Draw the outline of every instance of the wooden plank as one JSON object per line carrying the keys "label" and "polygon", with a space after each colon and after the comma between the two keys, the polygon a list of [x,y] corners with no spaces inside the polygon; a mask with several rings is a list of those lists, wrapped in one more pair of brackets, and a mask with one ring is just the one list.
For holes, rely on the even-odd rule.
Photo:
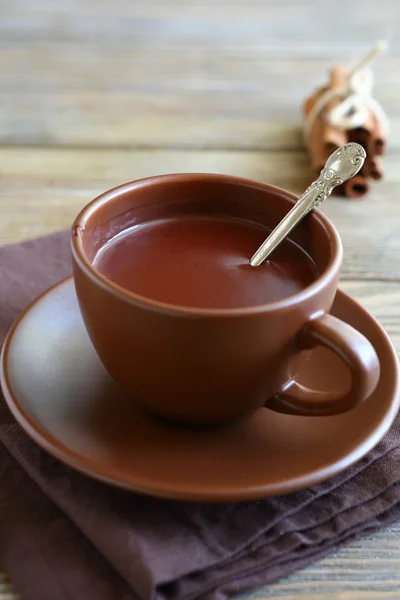
{"label": "wooden plank", "polygon": [[[245,3],[222,1],[215,2],[127,2],[99,3],[92,0],[59,2],[19,0],[3,6],[0,28],[0,144],[136,147],[145,146],[278,149],[300,147],[300,106],[306,94],[325,79],[327,69],[335,62],[357,60],[386,29],[388,22],[393,28],[399,20],[393,0],[383,0],[378,7],[357,1],[343,4],[340,11],[327,5],[318,12],[312,4],[286,0],[285,5],[251,0]],[[400,112],[395,74],[400,41],[394,37],[389,55],[381,59],[375,71],[377,97],[389,113],[392,126],[392,148],[400,145]],[[355,15],[357,19],[357,38],[354,32]]]}
{"label": "wooden plank", "polygon": [[[313,2],[300,3],[295,0],[285,0],[281,2],[266,2],[262,0],[249,0],[245,3],[235,0],[205,0],[200,3],[196,0],[155,0],[150,3],[145,0],[115,0],[111,3],[94,0],[65,0],[59,3],[48,0],[36,0],[34,4],[27,0],[14,0],[3,5],[0,27],[1,38],[30,40],[37,39],[88,41],[105,44],[122,43],[126,45],[143,44],[147,47],[171,45],[187,46],[244,47],[253,46],[295,54],[299,51],[305,56],[318,56],[348,51],[354,52],[357,45],[369,45],[379,36],[385,35],[389,27],[396,29],[399,19],[396,3],[391,0],[381,0],[378,5],[360,0],[341,4],[340,11],[333,2],[325,2],[317,6]],[[399,49],[399,40],[393,36],[392,48]]]}
{"label": "wooden plank", "polygon": [[400,303],[400,282],[360,281],[342,281],[340,285],[342,289],[353,297],[371,313],[382,325],[388,333],[392,340],[398,352],[400,353],[400,313],[399,309]]}
{"label": "wooden plank", "polygon": [[[144,151],[47,149],[43,148],[5,148],[0,148],[0,243],[7,243],[44,234],[59,228],[69,227],[78,211],[95,196],[109,188],[129,180],[155,174],[192,171],[229,173],[271,183],[298,193],[302,192],[311,180],[308,159],[304,152],[281,153],[238,151],[180,151],[148,150]],[[343,278],[377,279],[400,279],[400,237],[399,233],[400,203],[397,199],[400,184],[399,153],[391,153],[385,160],[386,181],[373,184],[371,193],[364,200],[351,200],[332,197],[321,207],[337,227],[343,240],[345,251]]]}
{"label": "wooden plank", "polygon": [[[259,48],[241,49],[236,47],[217,49],[208,46],[203,48],[134,48],[120,44],[110,48],[102,45],[38,40],[23,42],[1,40],[0,45],[0,144],[15,144],[111,147],[149,147],[295,149],[302,147],[301,130],[301,105],[305,97],[317,86],[325,82],[328,70],[335,62],[332,57],[300,60],[298,56],[286,59]],[[376,71],[377,97],[390,115],[392,132],[391,146],[398,149],[400,142],[400,108],[392,74],[397,70],[397,57],[384,57]]]}
{"label": "wooden plank", "polygon": [[13,587],[7,577],[5,573],[0,570],[0,600],[20,600],[19,596],[16,593]]}
{"label": "wooden plank", "polygon": [[398,540],[400,529],[398,524],[391,528],[358,540],[305,569],[249,595],[253,599],[279,598],[283,600],[338,600],[375,600],[398,599],[400,590],[400,554]]}

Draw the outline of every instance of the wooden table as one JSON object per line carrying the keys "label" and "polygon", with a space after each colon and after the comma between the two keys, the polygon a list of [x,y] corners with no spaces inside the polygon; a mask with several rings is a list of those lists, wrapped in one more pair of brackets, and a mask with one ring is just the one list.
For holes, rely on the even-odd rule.
{"label": "wooden table", "polygon": [[[67,0],[58,3],[47,0],[2,0],[0,24],[0,243],[14,242],[69,226],[77,211],[99,192],[125,181],[152,174],[187,171],[227,172],[278,185],[300,193],[310,181],[308,158],[303,149],[300,132],[300,106],[304,96],[322,81],[332,64],[356,60],[389,28],[399,31],[398,4],[396,0],[354,0],[350,2],[283,0],[278,1],[176,0],[112,0]],[[341,287],[358,299],[380,320],[400,349],[400,198],[400,111],[398,73],[399,38],[392,40],[391,53],[376,64],[376,96],[388,111],[392,128],[389,155],[384,159],[385,181],[373,186],[367,198],[361,201],[331,199],[323,208],[340,231],[346,251]],[[361,540],[285,580],[258,591],[251,597],[314,600],[383,600],[400,598],[400,525]],[[0,575],[0,600],[16,600],[4,574]]]}

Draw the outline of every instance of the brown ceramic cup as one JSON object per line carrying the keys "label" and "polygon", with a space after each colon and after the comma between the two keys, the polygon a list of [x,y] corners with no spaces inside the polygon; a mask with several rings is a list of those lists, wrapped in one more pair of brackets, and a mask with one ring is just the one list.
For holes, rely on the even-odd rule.
{"label": "brown ceramic cup", "polygon": [[[132,182],[108,191],[91,202],[76,218],[72,231],[73,272],[77,295],[86,328],[100,359],[114,380],[129,393],[132,399],[156,415],[178,423],[201,425],[227,423],[264,406],[280,412],[299,415],[331,415],[350,410],[369,396],[377,384],[380,369],[376,353],[369,341],[351,326],[329,314],[336,293],[342,260],[342,245],[337,231],[322,213],[313,210],[290,235],[313,259],[320,274],[313,283],[294,295],[273,303],[238,309],[199,309],[161,303],[127,291],[104,277],[93,265],[96,253],[113,236],[134,224],[152,219],[190,214],[225,215],[249,220],[273,228],[291,208],[296,199],[294,195],[272,186],[230,176],[201,174],[179,174],[155,177]],[[325,346],[338,355],[347,365],[351,373],[351,386],[341,394],[306,388],[295,380],[300,361],[307,360],[307,351],[316,346]]]}

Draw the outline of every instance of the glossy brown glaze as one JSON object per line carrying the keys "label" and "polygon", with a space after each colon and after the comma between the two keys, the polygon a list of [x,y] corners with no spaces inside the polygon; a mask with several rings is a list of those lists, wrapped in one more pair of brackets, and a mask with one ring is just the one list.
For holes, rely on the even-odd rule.
{"label": "glossy brown glaze", "polygon": [[[398,360],[394,348],[380,325],[357,303],[341,292],[337,293],[332,312],[334,316],[358,329],[370,340],[377,352],[382,369],[377,388],[370,398],[353,410],[333,417],[299,417],[282,414],[262,408],[247,418],[229,426],[194,430],[169,425],[143,411],[121,391],[106,372],[91,344],[81,317],[72,280],[68,279],[45,293],[28,308],[12,328],[3,348],[1,383],[8,406],[19,423],[36,442],[60,460],[90,476],[119,487],[168,498],[204,501],[234,501],[255,499],[287,493],[313,485],[337,474],[361,458],[378,443],[390,426],[399,408]],[[321,348],[312,351],[297,375],[299,383],[312,388],[340,393],[349,382],[349,375],[343,363],[329,351]]]}
{"label": "glossy brown glaze", "polygon": [[[378,360],[372,346],[361,334],[347,326],[334,335],[334,323],[320,320],[330,309],[336,292],[342,257],[342,246],[336,230],[321,213],[314,211],[293,232],[292,238],[312,258],[320,275],[308,286],[296,294],[277,302],[243,308],[223,309],[192,308],[159,302],[128,291],[107,279],[93,265],[96,254],[105,243],[126,229],[156,219],[196,216],[240,218],[268,228],[274,228],[294,203],[296,197],[270,186],[223,175],[190,174],[162,176],[133,182],[107,192],[88,205],[76,219],[72,232],[73,267],[76,290],[84,321],[93,344],[106,369],[134,401],[160,416],[180,423],[202,425],[226,423],[250,413],[266,403],[274,409],[297,414],[325,415],[345,411],[365,400],[375,387],[379,374]],[[353,373],[351,394],[323,394],[302,388],[293,380],[301,362],[307,359],[306,349],[321,344],[330,347],[346,361]]]}
{"label": "glossy brown glaze", "polygon": [[271,259],[258,268],[250,267],[249,258],[270,232],[264,227],[238,219],[207,217],[179,216],[175,218],[152,221],[143,226],[133,227],[112,240],[99,251],[94,263],[95,268],[115,283],[128,290],[154,300],[188,307],[211,308],[233,308],[255,306],[287,298],[311,284],[317,276],[316,267],[308,255],[297,245],[287,239],[279,246]]}

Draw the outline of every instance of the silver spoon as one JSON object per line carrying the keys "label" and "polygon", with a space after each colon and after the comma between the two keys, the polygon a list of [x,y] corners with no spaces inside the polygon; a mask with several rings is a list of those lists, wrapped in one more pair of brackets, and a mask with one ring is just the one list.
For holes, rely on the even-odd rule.
{"label": "silver spoon", "polygon": [[249,261],[252,266],[260,266],[279,244],[301,220],[307,214],[329,196],[334,188],[355,175],[362,167],[367,154],[362,146],[352,142],[341,147],[332,153],[328,159],[317,180],[315,180],[299,198],[293,207],[270,234]]}

